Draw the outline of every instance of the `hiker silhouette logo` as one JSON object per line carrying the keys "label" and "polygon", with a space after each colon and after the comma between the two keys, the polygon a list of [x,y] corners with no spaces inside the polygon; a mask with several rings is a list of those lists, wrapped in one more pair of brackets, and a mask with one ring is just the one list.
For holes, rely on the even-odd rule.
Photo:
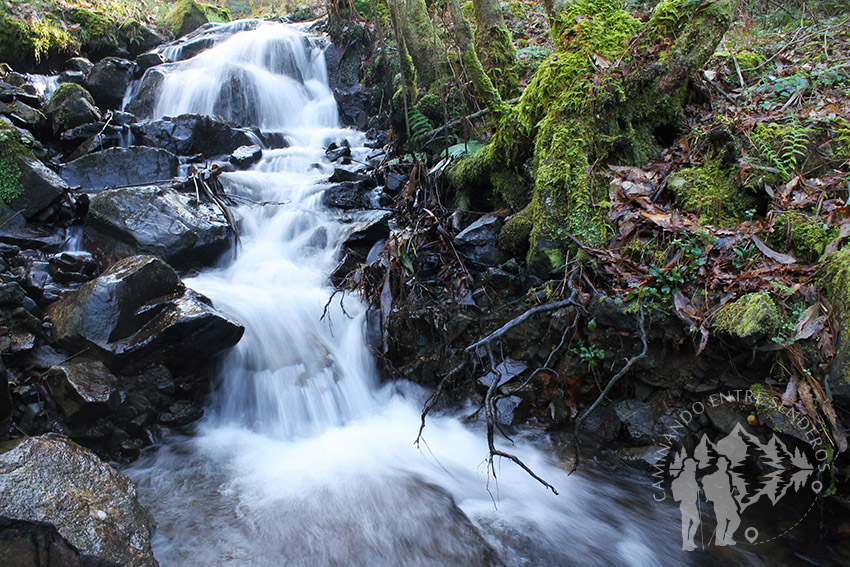
{"label": "hiker silhouette logo", "polygon": [[736,544],[741,536],[752,544],[762,539],[756,526],[748,526],[739,534],[745,511],[759,501],[774,506],[791,491],[798,493],[804,490],[811,490],[814,497],[822,491],[822,484],[816,477],[817,467],[800,448],[789,449],[774,433],[765,444],[739,424],[726,436],[713,443],[705,433],[690,455],[684,448],[671,454],[668,476],[671,480],[670,489],[673,498],[679,505],[682,524],[682,549],[692,551],[699,547],[695,539],[703,526],[703,519],[713,513],[715,524],[712,535],[700,537],[703,545],[727,546]]}

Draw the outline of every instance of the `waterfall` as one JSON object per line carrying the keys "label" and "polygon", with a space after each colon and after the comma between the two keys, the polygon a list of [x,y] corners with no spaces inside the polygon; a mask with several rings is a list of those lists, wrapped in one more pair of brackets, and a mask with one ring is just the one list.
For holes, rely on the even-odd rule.
{"label": "waterfall", "polygon": [[173,437],[127,470],[157,521],[154,550],[163,566],[198,566],[411,567],[504,565],[563,566],[635,566],[700,564],[699,555],[684,556],[679,547],[678,509],[654,504],[644,482],[620,474],[616,480],[569,475],[518,434],[516,452],[562,493],[556,497],[511,463],[498,465],[493,479],[484,463],[488,452],[482,431],[449,416],[429,418],[421,450],[414,446],[424,391],[405,382],[380,387],[364,339],[364,308],[356,297],[346,296],[344,311],[327,282],[349,224],[321,205],[320,197],[334,168],[322,154],[326,143],[348,141],[355,159],[365,159],[362,134],[339,127],[333,95],[329,89],[320,43],[294,26],[268,23],[242,30],[189,60],[171,64],[155,111],[158,116],[197,112],[234,117],[263,128],[283,131],[292,142],[290,148],[268,151],[252,170],[221,175],[228,192],[283,205],[239,207],[242,247],[237,257],[186,281],[247,328],[243,339],[223,360],[208,413],[191,435]]}

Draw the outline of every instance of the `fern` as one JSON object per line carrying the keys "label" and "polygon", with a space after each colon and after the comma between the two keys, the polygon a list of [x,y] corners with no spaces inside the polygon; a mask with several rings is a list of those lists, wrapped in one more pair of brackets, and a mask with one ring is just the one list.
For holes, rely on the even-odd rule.
{"label": "fern", "polygon": [[771,135],[779,132],[779,126],[772,124],[773,128],[759,128],[753,131],[752,140],[759,155],[766,165],[777,170],[782,182],[788,182],[805,160],[807,153],[808,131],[798,126],[792,126],[784,129],[780,136]]}
{"label": "fern", "polygon": [[410,108],[408,111],[408,121],[410,129],[411,137],[413,139],[420,137],[434,129],[434,127],[430,120],[416,108]]}

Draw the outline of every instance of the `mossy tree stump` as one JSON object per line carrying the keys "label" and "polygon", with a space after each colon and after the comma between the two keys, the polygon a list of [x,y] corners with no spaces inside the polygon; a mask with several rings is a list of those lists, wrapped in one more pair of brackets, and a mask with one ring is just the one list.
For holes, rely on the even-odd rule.
{"label": "mossy tree stump", "polygon": [[595,174],[606,164],[643,165],[687,127],[682,113],[688,81],[708,61],[731,22],[739,0],[662,0],[649,21],[644,23],[625,11],[617,0],[576,0],[547,3],[556,53],[543,63],[517,105],[503,112],[490,144],[457,165],[451,175],[454,185],[467,191],[493,191],[508,176],[520,176],[524,165],[530,158],[533,164],[529,207],[520,217],[522,223],[532,219],[527,259],[530,267],[541,273],[562,267],[566,252],[573,245],[570,234],[591,246],[603,246],[610,237],[606,210],[607,183]]}

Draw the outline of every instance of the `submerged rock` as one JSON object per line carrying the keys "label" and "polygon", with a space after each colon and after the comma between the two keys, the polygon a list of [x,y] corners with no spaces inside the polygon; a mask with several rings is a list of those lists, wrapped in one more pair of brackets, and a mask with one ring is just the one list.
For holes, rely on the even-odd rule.
{"label": "submerged rock", "polygon": [[85,192],[96,193],[108,187],[122,187],[173,179],[178,174],[179,160],[174,154],[163,149],[138,146],[110,148],[85,155],[64,165],[61,171],[61,177],[71,186],[81,186]]}
{"label": "submerged rock", "polygon": [[172,370],[185,371],[204,365],[215,354],[236,344],[245,330],[242,326],[217,311],[208,299],[185,287],[174,270],[160,259],[150,256],[135,256],[119,262],[99,277],[50,306],[48,313],[53,322],[53,337],[59,343],[76,348],[90,346],[106,354],[113,369],[140,367],[153,363],[160,363]]}
{"label": "submerged rock", "polygon": [[86,236],[101,248],[123,257],[138,254],[153,254],[161,257],[179,269],[212,265],[219,257],[230,249],[233,241],[231,230],[224,216],[218,208],[206,202],[196,203],[194,194],[182,193],[166,187],[149,186],[119,188],[100,192],[91,200]]}
{"label": "submerged rock", "polygon": [[[88,450],[59,435],[49,434],[44,436],[27,438],[4,445],[0,457],[0,516],[17,521],[44,523],[53,526],[61,537],[88,559],[83,565],[119,565],[123,567],[151,567],[159,565],[151,550],[152,521],[148,513],[138,502],[135,487],[128,477],[109,466]],[[68,563],[50,563],[62,566]]]}
{"label": "submerged rock", "polygon": [[240,169],[246,169],[259,161],[262,156],[262,150],[259,145],[253,144],[255,145],[241,146],[232,153],[229,160],[234,166]]}

